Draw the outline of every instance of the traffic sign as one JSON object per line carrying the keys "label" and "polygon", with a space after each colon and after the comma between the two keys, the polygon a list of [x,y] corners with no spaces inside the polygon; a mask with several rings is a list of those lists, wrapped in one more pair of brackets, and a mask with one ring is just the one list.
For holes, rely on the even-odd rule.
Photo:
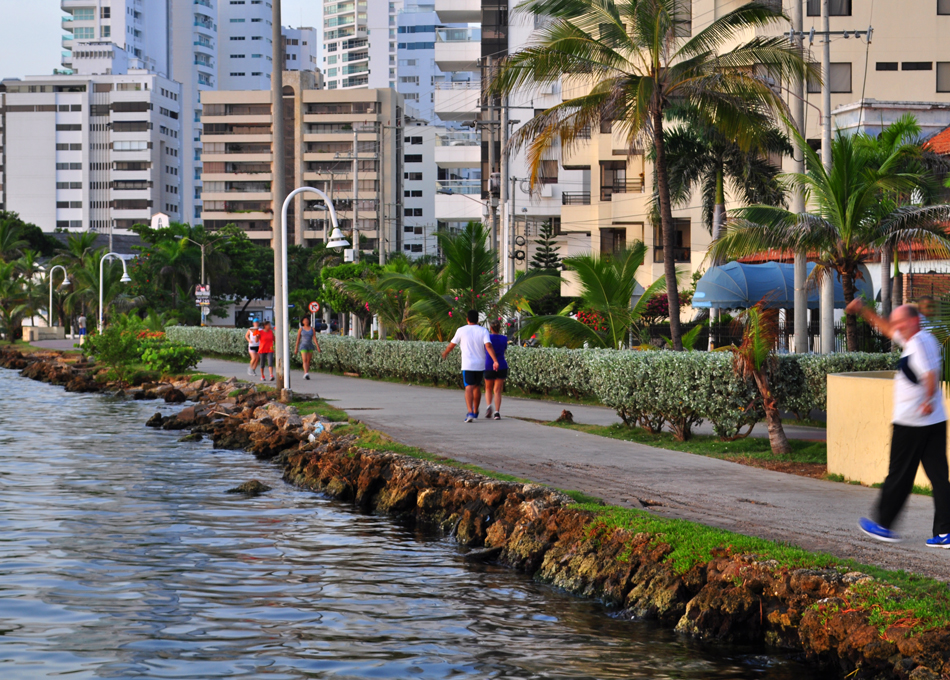
{"label": "traffic sign", "polygon": [[309,311],[312,313],[318,313],[320,310],[320,306],[318,302],[314,301],[309,304]]}

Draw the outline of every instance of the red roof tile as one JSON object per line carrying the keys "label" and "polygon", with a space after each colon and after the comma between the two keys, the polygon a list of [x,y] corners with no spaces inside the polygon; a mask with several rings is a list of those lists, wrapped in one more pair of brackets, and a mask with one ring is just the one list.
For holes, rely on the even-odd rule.
{"label": "red roof tile", "polygon": [[950,126],[930,138],[924,142],[923,147],[925,149],[941,155],[950,155]]}

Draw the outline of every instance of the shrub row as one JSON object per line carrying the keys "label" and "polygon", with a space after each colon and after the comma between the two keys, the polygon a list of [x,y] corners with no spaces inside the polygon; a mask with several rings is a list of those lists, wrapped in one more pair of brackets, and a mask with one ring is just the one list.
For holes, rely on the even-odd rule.
{"label": "shrub row", "polygon": [[[752,380],[739,379],[732,370],[732,355],[726,352],[693,352],[586,350],[511,347],[508,351],[509,373],[508,384],[525,392],[591,398],[614,409],[626,423],[657,431],[667,423],[679,437],[689,437],[691,427],[707,419],[721,438],[736,437],[765,416]],[[443,343],[357,340],[338,336],[319,336],[322,352],[314,355],[314,368],[334,372],[351,372],[374,378],[393,378],[413,383],[461,385],[460,352],[455,352],[442,361]],[[826,376],[831,373],[893,369],[897,354],[844,353],[832,355],[783,355],[778,358],[772,378],[774,391],[780,408],[806,418],[813,409],[826,411]],[[191,345],[201,352],[233,356],[247,355],[241,329],[171,327],[166,331],[169,339]]]}

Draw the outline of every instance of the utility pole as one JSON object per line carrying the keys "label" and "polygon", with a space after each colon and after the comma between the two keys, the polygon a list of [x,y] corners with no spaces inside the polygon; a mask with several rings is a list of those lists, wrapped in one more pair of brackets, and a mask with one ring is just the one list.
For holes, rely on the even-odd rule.
{"label": "utility pole", "polygon": [[[822,28],[824,40],[822,54],[822,133],[821,158],[825,171],[831,173],[831,109],[830,76],[830,0],[822,0],[821,10]],[[834,352],[834,279],[831,272],[827,271],[821,285],[820,325],[821,353],[828,354]]]}
{"label": "utility pole", "polygon": [[274,280],[275,284],[274,307],[274,324],[276,331],[277,382],[282,385],[284,371],[290,368],[283,365],[283,343],[289,342],[289,329],[277,327],[278,319],[282,318],[287,302],[281,285],[283,268],[283,258],[279,231],[282,227],[280,219],[281,211],[286,195],[285,176],[285,161],[282,70],[284,66],[281,8],[281,0],[272,0],[272,113],[273,153],[273,199],[272,246],[274,253]]}
{"label": "utility pole", "polygon": [[[506,95],[501,101],[502,111],[500,137],[501,164],[499,180],[500,196],[500,208],[502,212],[502,241],[507,242],[508,234],[510,227],[510,222],[508,210],[508,190],[509,156],[507,148],[509,129],[509,112],[507,106],[508,100]],[[498,266],[503,266],[506,248],[501,247],[499,241],[493,240],[492,247],[496,253]]]}
{"label": "utility pole", "polygon": [[[807,252],[799,251],[794,254],[794,315],[793,319],[795,347],[795,353],[805,353],[809,351],[808,343],[807,274]],[[795,127],[801,137],[805,137],[804,123],[805,103],[805,87],[804,78],[798,78],[793,84],[791,107]],[[800,53],[804,56],[804,38],[801,34],[803,27],[803,8],[804,0],[794,0],[791,18],[795,39],[792,43],[799,48]],[[801,215],[805,210],[804,194],[799,188],[793,192],[791,207],[792,212]],[[794,149],[793,154],[793,172],[804,173],[804,155],[801,149]]]}
{"label": "utility pole", "polygon": [[[379,266],[386,265],[386,240],[385,235],[387,230],[386,213],[386,206],[384,202],[383,185],[382,178],[386,176],[384,163],[385,137],[387,127],[382,121],[378,121],[375,126],[377,131],[378,157],[376,178],[377,190],[377,223],[379,258]],[[380,340],[386,340],[386,331],[382,318],[377,314],[378,336]]]}
{"label": "utility pole", "polygon": [[[491,99],[485,102],[490,120],[488,125],[489,137],[488,160],[488,198],[490,233],[489,249],[497,253],[497,220],[492,187],[492,178],[494,174],[495,162],[495,149],[494,145],[495,137],[495,107],[491,106]],[[492,58],[487,56],[487,79],[483,82],[490,82],[492,75]]]}
{"label": "utility pole", "polygon": [[[360,247],[359,249],[358,209],[358,124],[353,124],[354,135],[353,146],[353,190],[352,194],[353,224],[352,234],[353,240],[353,263],[359,262]],[[356,333],[357,317],[355,313],[351,314],[350,332],[355,337]]]}

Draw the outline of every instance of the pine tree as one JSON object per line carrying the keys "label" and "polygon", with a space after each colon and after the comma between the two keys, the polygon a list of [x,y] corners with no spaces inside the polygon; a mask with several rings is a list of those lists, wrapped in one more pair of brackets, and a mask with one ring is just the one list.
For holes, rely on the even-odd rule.
{"label": "pine tree", "polygon": [[554,232],[551,219],[549,220],[540,227],[539,232],[540,237],[533,242],[538,246],[531,260],[531,268],[539,270],[549,270],[560,271],[561,267],[561,259],[559,256],[559,249],[554,238]]}

